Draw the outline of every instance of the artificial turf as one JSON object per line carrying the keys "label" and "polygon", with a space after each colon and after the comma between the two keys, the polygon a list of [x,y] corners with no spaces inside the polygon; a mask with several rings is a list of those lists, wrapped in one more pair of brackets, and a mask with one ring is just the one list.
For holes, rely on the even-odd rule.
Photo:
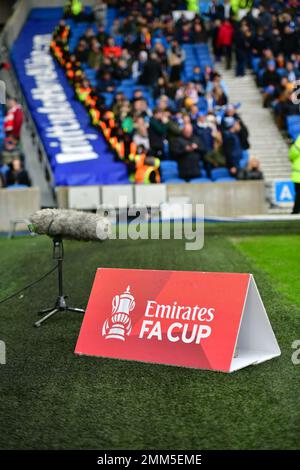
{"label": "artificial turf", "polygon": [[300,265],[300,237],[296,234],[290,234],[286,235],[256,236],[253,244],[253,238],[244,237],[243,239],[236,241],[242,252],[248,256],[255,264],[259,268],[267,273],[270,278],[270,282],[274,282],[278,290],[284,294],[289,301],[300,307]]}
{"label": "artificial turf", "polygon": [[[233,374],[228,374],[115,360],[77,356],[73,354],[82,319],[80,315],[71,313],[58,315],[38,330],[33,328],[37,310],[50,305],[56,298],[56,280],[54,275],[10,302],[0,305],[0,339],[5,341],[7,350],[7,365],[0,365],[0,424],[0,448],[5,449],[292,449],[300,448],[300,368],[291,362],[291,343],[300,336],[299,281],[299,223],[288,224],[209,225],[206,230],[205,247],[200,251],[184,251],[184,241],[177,240],[149,241],[111,240],[102,244],[69,242],[65,243],[65,285],[71,305],[82,306],[86,304],[96,268],[100,266],[113,267],[241,272],[253,272],[282,351],[281,357],[255,367],[250,367]],[[44,237],[18,237],[13,240],[0,239],[0,289],[2,298],[38,277],[51,267],[51,241]]]}

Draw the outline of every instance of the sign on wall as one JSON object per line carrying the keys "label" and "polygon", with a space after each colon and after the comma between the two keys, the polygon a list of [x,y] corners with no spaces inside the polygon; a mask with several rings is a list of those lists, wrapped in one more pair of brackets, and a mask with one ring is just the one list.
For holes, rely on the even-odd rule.
{"label": "sign on wall", "polygon": [[274,181],[275,203],[277,204],[288,205],[293,204],[295,195],[294,183],[292,181],[286,180],[276,180]]}

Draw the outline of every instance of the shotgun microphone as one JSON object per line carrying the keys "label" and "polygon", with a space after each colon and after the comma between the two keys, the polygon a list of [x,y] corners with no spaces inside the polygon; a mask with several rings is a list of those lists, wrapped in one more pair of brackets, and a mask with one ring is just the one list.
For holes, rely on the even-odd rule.
{"label": "shotgun microphone", "polygon": [[80,211],[64,209],[43,209],[34,213],[30,218],[30,223],[28,227],[31,232],[42,235],[47,235],[52,238],[56,238],[81,241],[103,241],[109,238],[111,231],[111,224],[108,219],[97,214],[88,213]]}
{"label": "shotgun microphone", "polygon": [[35,323],[35,327],[39,327],[48,319],[60,312],[71,312],[84,313],[83,309],[71,307],[67,304],[67,296],[64,295],[63,284],[63,261],[64,257],[63,240],[92,241],[103,241],[110,237],[111,231],[111,224],[108,219],[97,214],[82,212],[74,210],[58,209],[44,209],[36,212],[30,217],[29,230],[33,233],[50,236],[53,241],[53,259],[57,260],[58,280],[58,296],[55,305],[38,313],[46,315]]}

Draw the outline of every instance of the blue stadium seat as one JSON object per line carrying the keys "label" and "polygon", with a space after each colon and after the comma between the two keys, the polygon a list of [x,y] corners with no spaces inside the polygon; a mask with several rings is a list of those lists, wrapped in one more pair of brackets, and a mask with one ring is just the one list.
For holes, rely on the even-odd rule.
{"label": "blue stadium seat", "polygon": [[284,68],[277,68],[276,70],[278,74],[282,77],[286,76],[287,74],[287,70]]}
{"label": "blue stadium seat", "polygon": [[176,161],[167,160],[165,161],[161,161],[160,168],[162,179],[163,182],[167,182],[170,180],[179,179],[178,165]]}
{"label": "blue stadium seat", "polygon": [[216,168],[211,171],[211,179],[214,181],[221,180],[219,179],[223,178],[231,177],[230,174],[229,170],[226,168]]}
{"label": "blue stadium seat", "polygon": [[119,35],[115,36],[114,37],[116,45],[122,47],[123,43],[123,36]]}
{"label": "blue stadium seat", "polygon": [[293,141],[295,142],[299,136],[300,135],[300,131],[294,130],[289,133],[289,134]]}
{"label": "blue stadium seat", "polygon": [[299,114],[295,115],[287,116],[286,121],[286,123],[288,130],[294,125],[300,123],[300,115]]}
{"label": "blue stadium seat", "polygon": [[121,84],[124,86],[134,86],[136,85],[136,81],[133,79],[125,79],[121,81]]}
{"label": "blue stadium seat", "polygon": [[6,165],[2,165],[4,166],[0,167],[0,172],[3,176],[4,175],[9,171],[9,167]]}
{"label": "blue stadium seat", "polygon": [[112,105],[113,99],[113,94],[111,93],[102,93],[103,98],[104,96],[106,106],[109,107]]}
{"label": "blue stadium seat", "polygon": [[300,120],[298,121],[295,120],[294,122],[288,122],[287,127],[288,134],[292,137],[293,141],[294,139],[295,141],[300,133]]}
{"label": "blue stadium seat", "polygon": [[199,3],[200,9],[200,13],[203,15],[207,14],[209,9],[210,1],[208,0],[201,0],[200,5]]}
{"label": "blue stadium seat", "polygon": [[204,111],[205,113],[208,109],[208,105],[207,101],[205,97],[200,97],[198,103],[199,112],[200,111]]}
{"label": "blue stadium seat", "polygon": [[248,164],[249,160],[249,152],[246,150],[243,151],[243,156],[241,160],[240,161],[240,168],[246,168]]}
{"label": "blue stadium seat", "polygon": [[259,66],[261,59],[257,57],[253,57],[252,60],[252,66],[255,73],[257,73],[259,69]]}

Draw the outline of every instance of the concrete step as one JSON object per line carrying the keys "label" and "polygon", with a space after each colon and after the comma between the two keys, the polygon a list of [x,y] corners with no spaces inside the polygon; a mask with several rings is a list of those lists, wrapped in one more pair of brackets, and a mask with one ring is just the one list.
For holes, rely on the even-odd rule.
{"label": "concrete step", "polygon": [[248,128],[250,135],[249,139],[251,147],[250,154],[258,157],[261,163],[261,167],[267,180],[286,178],[290,178],[290,165],[288,159],[288,155],[289,145],[280,132],[270,111],[262,107],[262,96],[251,73],[248,73],[245,78],[236,78],[233,71],[226,71],[222,65],[218,67],[222,75],[228,91],[231,103],[241,103],[241,107],[238,111]]}

